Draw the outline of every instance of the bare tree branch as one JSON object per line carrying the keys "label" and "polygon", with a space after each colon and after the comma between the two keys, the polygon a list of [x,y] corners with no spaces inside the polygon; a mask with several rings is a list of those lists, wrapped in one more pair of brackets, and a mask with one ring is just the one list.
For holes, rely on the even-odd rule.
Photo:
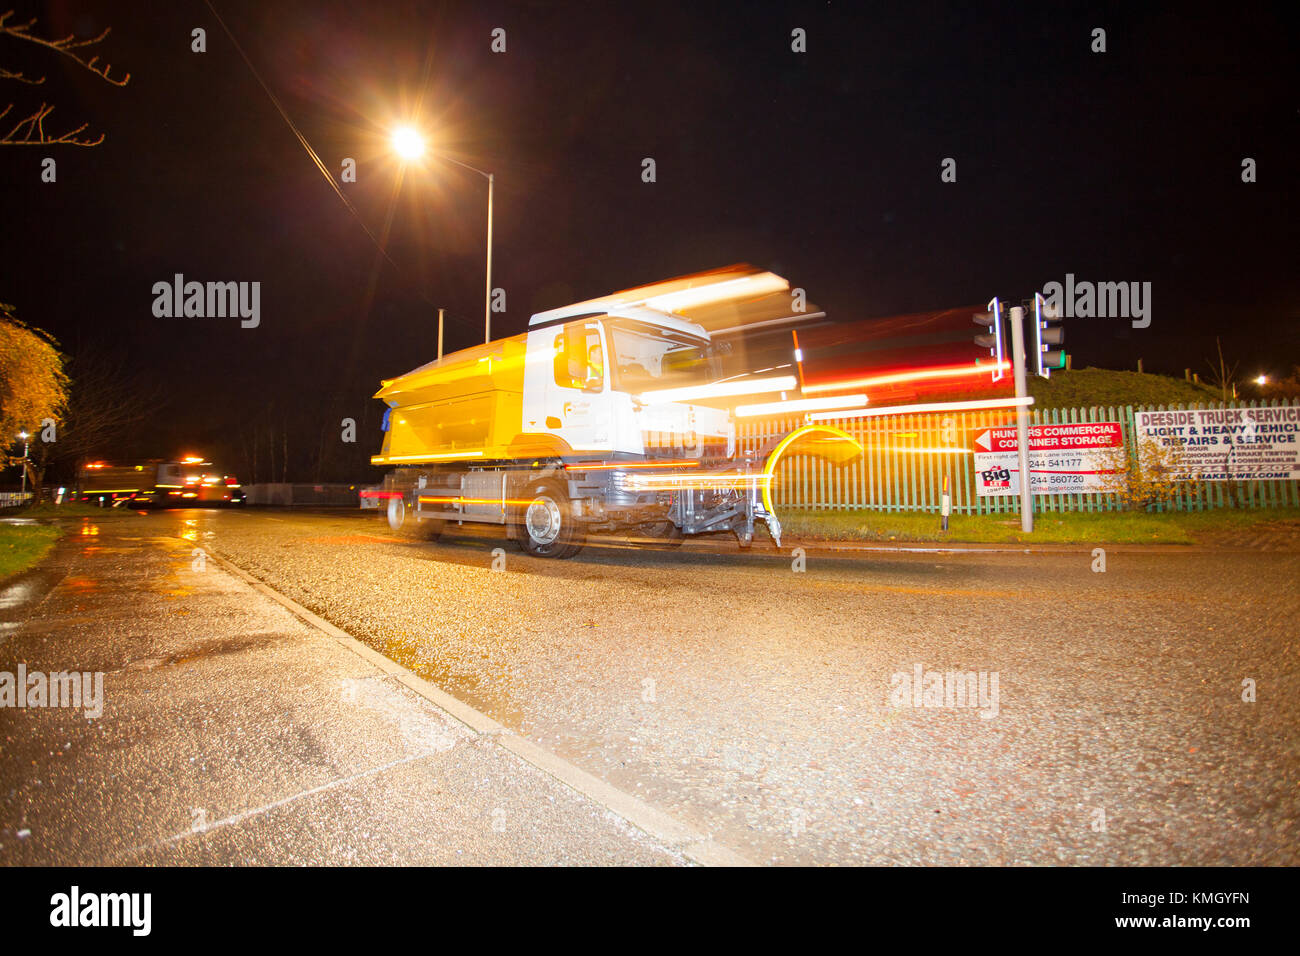
{"label": "bare tree branch", "polygon": [[0,67],[0,79],[8,79],[33,85],[39,85],[45,83],[45,77],[41,77],[37,79],[28,78],[25,74],[11,71],[3,67]]}
{"label": "bare tree branch", "polygon": [[1229,399],[1229,394],[1235,391],[1236,377],[1240,362],[1236,362],[1229,366],[1224,356],[1221,344],[1220,337],[1216,336],[1216,346],[1218,357],[1217,368],[1214,363],[1207,360],[1210,370],[1208,378],[1210,386],[1220,391],[1222,401],[1226,403]]}
{"label": "bare tree branch", "polygon": [[0,15],[0,33],[46,47],[69,58],[91,72],[113,85],[121,87],[126,85],[130,79],[129,72],[120,81],[111,77],[111,64],[97,65],[100,57],[94,56],[87,60],[72,51],[104,41],[112,29],[106,28],[98,36],[84,40],[77,40],[73,33],[60,40],[51,40],[31,34],[29,29],[36,24],[35,18],[25,23],[10,25],[5,23],[15,12],[10,10]]}
{"label": "bare tree branch", "polygon": [[[37,23],[35,18],[24,23],[10,22],[15,11],[9,10],[0,14],[0,36],[7,36],[32,43],[67,57],[108,83],[117,87],[125,86],[131,80],[128,72],[120,81],[111,75],[111,64],[100,65],[98,55],[85,59],[78,51],[101,42],[108,36],[111,28],[107,28],[95,37],[79,41],[73,33],[61,39],[48,39],[31,33],[31,28]],[[6,134],[0,138],[0,146],[27,145],[69,145],[94,148],[104,142],[105,136],[101,133],[96,140],[80,136],[90,124],[84,123],[75,129],[57,134],[46,134],[43,121],[54,111],[54,106],[44,102],[33,113],[21,120]],[[46,77],[33,78],[22,72],[0,67],[0,80],[11,80],[29,85],[42,85]],[[11,102],[0,111],[0,119],[9,114],[15,105]]]}
{"label": "bare tree branch", "polygon": [[146,427],[156,419],[165,396],[160,386],[130,371],[124,355],[85,346],[69,359],[67,367],[71,381],[69,400],[56,442],[41,446],[43,463],[59,463],[71,466],[88,458],[109,456],[133,432]]}
{"label": "bare tree branch", "polygon": [[[51,105],[42,103],[40,108],[33,114],[17,123],[7,134],[0,138],[0,145],[70,145],[86,147],[99,146],[105,139],[103,132],[96,140],[78,140],[77,136],[87,128],[88,123],[84,123],[77,128],[61,134],[51,136],[46,134],[43,128],[43,121],[55,108]],[[12,107],[12,103],[0,113],[0,117],[6,115]]]}

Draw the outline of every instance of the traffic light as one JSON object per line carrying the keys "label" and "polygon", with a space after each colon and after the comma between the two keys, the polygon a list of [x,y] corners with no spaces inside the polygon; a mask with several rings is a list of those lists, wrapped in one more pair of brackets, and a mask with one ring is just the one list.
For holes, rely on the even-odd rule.
{"label": "traffic light", "polygon": [[1062,318],[1056,306],[1047,304],[1041,293],[1036,293],[1033,302],[1034,308],[1035,346],[1035,369],[1037,374],[1045,378],[1050,378],[1051,368],[1060,369],[1065,367],[1066,357],[1063,350],[1050,348],[1062,344],[1064,340],[1064,330],[1060,324]]}
{"label": "traffic light", "polygon": [[973,315],[972,322],[987,329],[987,334],[975,335],[973,341],[979,347],[988,349],[995,362],[992,371],[992,381],[997,383],[1004,375],[1005,351],[1001,303],[996,297],[988,303],[988,312]]}

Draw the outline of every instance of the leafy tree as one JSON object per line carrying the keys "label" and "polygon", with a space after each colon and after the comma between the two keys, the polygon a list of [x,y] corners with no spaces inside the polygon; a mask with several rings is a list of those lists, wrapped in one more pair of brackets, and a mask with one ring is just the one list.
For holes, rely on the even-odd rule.
{"label": "leafy tree", "polygon": [[1107,477],[1104,481],[1105,490],[1117,495],[1119,501],[1126,510],[1148,511],[1159,505],[1171,503],[1184,493],[1194,496],[1199,493],[1201,474],[1189,470],[1182,457],[1183,449],[1181,441],[1176,440],[1165,446],[1155,439],[1141,438],[1132,452],[1127,445],[1120,445],[1100,454]]}
{"label": "leafy tree", "polygon": [[[45,333],[18,320],[11,307],[0,303],[0,451],[0,458],[6,466],[22,461],[21,446],[14,447],[17,433],[25,429],[38,443],[44,423],[61,421],[67,402],[69,384],[62,357],[53,340]],[[39,475],[32,472],[30,459],[28,464],[33,486],[39,485]]]}

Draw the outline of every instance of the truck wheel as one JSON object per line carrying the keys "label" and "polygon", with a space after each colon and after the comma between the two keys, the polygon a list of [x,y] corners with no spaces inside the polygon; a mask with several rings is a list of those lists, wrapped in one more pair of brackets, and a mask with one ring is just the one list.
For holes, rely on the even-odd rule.
{"label": "truck wheel", "polygon": [[404,497],[388,499],[387,520],[391,530],[429,542],[435,542],[440,538],[445,526],[445,520],[427,519],[419,522],[408,513]]}
{"label": "truck wheel", "polygon": [[527,503],[520,506],[516,519],[516,537],[524,551],[538,557],[567,558],[579,553],[585,541],[585,535],[574,517],[568,496],[553,482],[542,482],[533,486],[524,496]]}
{"label": "truck wheel", "polygon": [[387,519],[390,528],[394,531],[401,531],[406,521],[406,509],[404,497],[395,497],[388,500]]}

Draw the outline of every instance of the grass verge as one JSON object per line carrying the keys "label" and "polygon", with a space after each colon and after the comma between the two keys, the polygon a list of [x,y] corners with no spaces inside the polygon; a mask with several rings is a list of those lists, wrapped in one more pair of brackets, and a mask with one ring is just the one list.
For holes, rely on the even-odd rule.
{"label": "grass verge", "polygon": [[46,525],[26,525],[0,524],[0,580],[27,569],[41,559],[47,553],[61,533],[57,527]]}
{"label": "grass verge", "polygon": [[948,532],[940,531],[940,516],[928,513],[891,513],[865,510],[845,511],[778,511],[786,535],[796,539],[916,542],[1109,544],[1194,544],[1206,537],[1245,531],[1262,524],[1300,520],[1300,508],[1246,510],[1224,509],[1214,511],[1178,513],[1108,512],[1075,512],[1035,514],[1035,530],[1030,534],[1022,533],[1018,515],[952,515]]}
{"label": "grass verge", "polygon": [[116,514],[131,513],[133,509],[123,507],[115,508],[104,508],[84,502],[69,502],[59,505],[47,502],[36,505],[31,505],[5,512],[6,516],[28,517],[46,519],[50,518],[85,517],[103,518]]}

